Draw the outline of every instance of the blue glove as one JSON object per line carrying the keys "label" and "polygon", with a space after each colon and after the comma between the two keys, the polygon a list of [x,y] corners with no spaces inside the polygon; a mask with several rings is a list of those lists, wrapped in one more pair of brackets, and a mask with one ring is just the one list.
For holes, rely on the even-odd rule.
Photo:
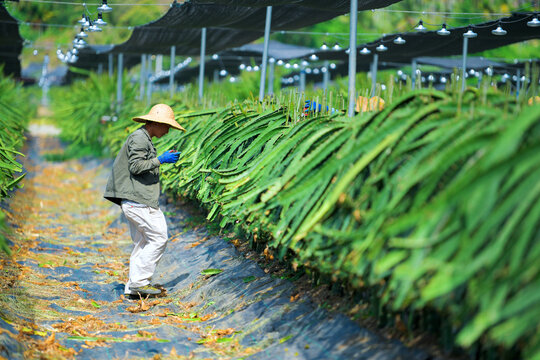
{"label": "blue glove", "polygon": [[178,161],[180,153],[173,150],[170,150],[157,157],[159,158],[158,159],[161,164],[168,163],[175,163]]}

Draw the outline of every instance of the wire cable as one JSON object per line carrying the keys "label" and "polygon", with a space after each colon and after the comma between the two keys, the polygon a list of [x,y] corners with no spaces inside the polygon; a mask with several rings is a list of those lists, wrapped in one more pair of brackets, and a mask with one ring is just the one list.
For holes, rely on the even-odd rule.
{"label": "wire cable", "polygon": [[[41,3],[58,4],[64,5],[87,6],[99,6],[103,4],[99,3],[95,3],[75,2],[68,2],[53,0],[19,0],[19,2]],[[151,4],[139,3],[126,4],[118,3],[114,3],[113,6],[169,6],[173,3],[155,3]]]}

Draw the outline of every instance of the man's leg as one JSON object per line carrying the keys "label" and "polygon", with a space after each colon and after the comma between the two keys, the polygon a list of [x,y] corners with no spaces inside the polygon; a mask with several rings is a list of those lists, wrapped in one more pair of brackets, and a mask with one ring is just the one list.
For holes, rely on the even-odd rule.
{"label": "man's leg", "polygon": [[150,280],[154,273],[156,267],[164,252],[168,238],[165,218],[161,210],[148,207],[132,207],[128,205],[122,207],[126,216],[130,222],[143,237],[136,243],[130,259],[130,276],[128,283],[130,289],[142,287],[150,284]]}
{"label": "man's leg", "polygon": [[137,261],[137,257],[142,249],[142,247],[146,241],[142,232],[138,230],[137,225],[133,221],[129,220],[128,221],[130,233],[134,246],[134,247],[131,253],[128,280],[125,287],[124,295],[134,295],[135,293],[131,291],[130,286],[131,288],[131,282],[130,280],[132,276],[131,272],[133,271],[133,267],[130,265]]}

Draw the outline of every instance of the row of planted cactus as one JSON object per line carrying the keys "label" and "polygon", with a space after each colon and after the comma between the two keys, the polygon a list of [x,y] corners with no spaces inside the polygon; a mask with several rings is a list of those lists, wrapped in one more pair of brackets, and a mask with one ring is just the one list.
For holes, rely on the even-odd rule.
{"label": "row of planted cactus", "polygon": [[[22,156],[20,151],[24,144],[25,140],[25,131],[27,127],[30,116],[34,113],[35,107],[29,100],[29,94],[18,84],[12,79],[0,75],[0,125],[1,129],[0,134],[0,200],[6,198],[14,188],[20,185],[24,175],[21,163],[18,161],[17,156]],[[0,249],[9,253],[9,248],[6,242],[5,233],[7,230],[5,223],[5,212],[0,208]]]}
{"label": "row of planted cactus", "polygon": [[287,107],[278,106],[261,111],[244,104],[229,107],[211,115],[183,121],[188,133],[171,135],[160,143],[161,149],[174,148],[183,152],[174,170],[165,172],[164,188],[168,191],[197,199],[208,211],[208,219],[219,221],[222,226],[236,226],[251,234],[255,241],[264,241],[281,257],[291,253],[296,263],[313,268],[335,281],[345,282],[354,287],[376,289],[376,302],[393,311],[435,309],[449,320],[446,337],[466,349],[481,340],[487,347],[516,348],[527,358],[540,358],[538,318],[540,309],[540,245],[538,230],[540,226],[540,106],[524,106],[513,97],[490,91],[470,90],[461,95],[422,89],[405,95],[379,112],[368,112],[351,118],[330,114],[291,120]]}

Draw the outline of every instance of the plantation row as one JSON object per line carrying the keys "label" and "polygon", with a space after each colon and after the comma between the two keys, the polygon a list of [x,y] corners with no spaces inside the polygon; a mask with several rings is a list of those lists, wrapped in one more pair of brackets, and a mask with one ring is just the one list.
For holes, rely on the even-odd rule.
{"label": "plantation row", "polygon": [[367,114],[353,119],[323,116],[291,123],[280,109],[261,113],[233,107],[212,116],[187,122],[188,133],[170,138],[161,144],[162,149],[173,148],[183,151],[177,170],[164,180],[164,188],[199,200],[209,211],[208,219],[218,218],[222,226],[237,224],[278,251],[281,257],[292,250],[297,261],[311,266],[335,279],[343,279],[357,287],[378,286],[380,301],[394,309],[434,307],[449,315],[457,332],[457,344],[468,347],[483,336],[493,343],[510,348],[520,340],[528,343],[523,350],[528,357],[540,357],[540,333],[537,320],[540,315],[540,245],[538,229],[540,224],[540,107],[528,108],[518,113],[516,103],[504,97],[490,95],[482,102],[474,92],[467,93],[462,103],[446,94],[433,91],[419,91],[405,96],[379,113]]}
{"label": "plantation row", "polygon": [[[529,106],[511,97],[484,87],[482,91],[468,90],[461,96],[456,92],[445,93],[428,89],[409,93],[395,100],[379,112],[362,113],[351,119],[337,114],[300,117],[290,109],[300,102],[296,98],[289,104],[240,104],[196,114],[172,102],[181,124],[189,130],[185,133],[173,132],[158,141],[158,152],[173,148],[182,152],[180,161],[162,174],[164,190],[197,200],[208,210],[208,218],[249,233],[254,241],[267,245],[280,257],[287,256],[301,266],[315,269],[324,276],[357,289],[368,289],[378,306],[398,311],[408,310],[410,326],[414,315],[426,309],[436,309],[447,320],[449,327],[444,336],[466,348],[479,344],[517,350],[527,358],[540,359],[540,331],[537,320],[540,316],[540,233],[540,105]],[[128,119],[143,112],[133,100],[127,103],[118,121],[96,126],[101,113],[94,108],[107,105],[86,100],[89,108],[83,107],[84,91],[75,89],[63,106],[62,125],[73,140],[84,141],[72,135],[82,132],[73,125],[74,118],[83,127],[97,127],[95,143],[115,154],[129,132],[139,126]],[[78,104],[76,110],[65,104]]]}
{"label": "plantation row", "polygon": [[[0,201],[8,196],[10,191],[23,179],[24,175],[15,175],[23,170],[21,164],[17,162],[16,157],[24,144],[25,139],[24,134],[30,115],[32,106],[28,103],[28,97],[22,94],[22,88],[11,80],[0,75],[0,126],[2,130],[0,132]],[[3,209],[0,209],[0,250],[9,252],[4,233],[6,227],[4,222],[5,216]]]}

